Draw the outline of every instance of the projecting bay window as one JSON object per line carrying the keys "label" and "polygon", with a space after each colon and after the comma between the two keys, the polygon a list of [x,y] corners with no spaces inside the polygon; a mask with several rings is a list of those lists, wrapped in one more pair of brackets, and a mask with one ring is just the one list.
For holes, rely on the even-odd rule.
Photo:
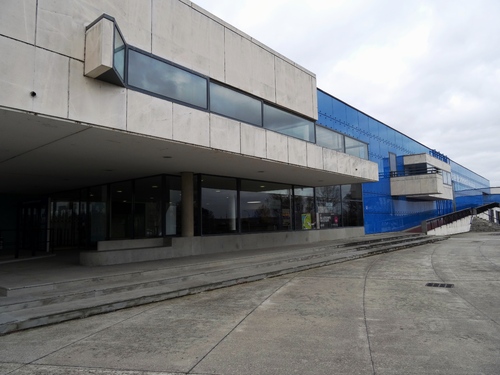
{"label": "projecting bay window", "polygon": [[106,15],[103,15],[86,28],[85,53],[85,67],[84,71],[86,76],[104,81],[121,86],[125,86],[125,75],[126,45],[119,29],[116,25],[113,18]]}
{"label": "projecting bay window", "polygon": [[114,69],[123,82],[125,79],[125,53],[126,47],[120,32],[116,26],[114,28],[114,43],[113,64]]}

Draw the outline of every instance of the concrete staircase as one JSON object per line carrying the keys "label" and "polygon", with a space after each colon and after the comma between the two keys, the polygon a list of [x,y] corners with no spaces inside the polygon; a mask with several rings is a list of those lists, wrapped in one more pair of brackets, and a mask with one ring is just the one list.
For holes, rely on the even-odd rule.
{"label": "concrete staircase", "polygon": [[[209,255],[140,263],[129,265],[102,267],[85,267],[72,263],[57,266],[57,279],[50,280],[49,273],[45,273],[44,282],[40,282],[37,273],[44,273],[43,265],[38,267],[35,261],[31,266],[24,267],[24,276],[20,275],[18,281],[12,279],[8,286],[4,285],[0,286],[0,334],[61,322],[182,296],[286,274],[383,253],[440,241],[448,237],[428,236],[416,234],[390,234],[370,236],[338,242],[333,242]],[[1,265],[0,272],[5,265]]]}

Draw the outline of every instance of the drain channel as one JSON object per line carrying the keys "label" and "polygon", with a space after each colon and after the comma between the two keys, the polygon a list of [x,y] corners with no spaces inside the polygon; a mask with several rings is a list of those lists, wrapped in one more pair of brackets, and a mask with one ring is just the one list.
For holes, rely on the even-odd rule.
{"label": "drain channel", "polygon": [[431,287],[449,288],[453,288],[454,286],[454,284],[440,283],[428,283],[424,286]]}

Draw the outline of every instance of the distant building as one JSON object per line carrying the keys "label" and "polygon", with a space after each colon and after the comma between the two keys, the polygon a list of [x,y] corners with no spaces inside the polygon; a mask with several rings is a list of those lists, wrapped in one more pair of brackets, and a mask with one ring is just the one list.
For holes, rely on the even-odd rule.
{"label": "distant building", "polygon": [[408,228],[419,225],[422,220],[454,210],[454,191],[490,187],[486,179],[316,88],[315,75],[194,4],[178,0],[147,1],[129,0],[51,1],[9,0],[0,2],[0,208],[0,235],[3,239],[0,254],[80,249],[83,264],[109,264],[336,239]]}

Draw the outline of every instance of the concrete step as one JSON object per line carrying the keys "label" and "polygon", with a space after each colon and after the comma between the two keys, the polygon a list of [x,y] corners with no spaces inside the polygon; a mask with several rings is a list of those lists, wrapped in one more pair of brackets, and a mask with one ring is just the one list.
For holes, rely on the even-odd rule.
{"label": "concrete step", "polygon": [[[158,269],[132,272],[71,280],[65,280],[61,282],[41,283],[4,288],[4,296],[13,297],[10,305],[0,302],[0,312],[8,310],[12,311],[19,307],[24,308],[37,306],[65,301],[55,299],[55,297],[64,298],[64,294],[68,295],[69,300],[75,299],[75,291],[85,291],[81,293],[82,299],[97,291],[109,290],[109,293],[120,292],[123,288],[127,290],[138,288],[151,287],[177,281],[179,277],[185,277],[187,267],[190,273],[202,273],[209,272],[214,269],[227,269],[228,265],[235,262],[235,258],[222,261],[211,261],[207,263],[190,264],[186,266],[171,267]],[[266,254],[259,254],[259,263],[265,265],[271,262],[296,261],[302,259],[311,259],[315,257],[324,257],[332,251],[340,251],[356,247],[358,251],[384,245],[408,241],[419,236],[412,236],[404,235],[380,239],[340,244],[329,244],[325,246],[309,247],[306,252],[302,247],[294,250],[288,250]],[[243,267],[247,264],[257,267],[254,256],[238,257],[238,264]]]}
{"label": "concrete step", "polygon": [[102,313],[199,292],[262,279],[382,253],[420,245],[441,240],[446,238],[431,236],[396,236],[391,239],[358,243],[355,247],[348,244],[340,246],[335,245],[312,247],[306,250],[296,249],[292,251],[276,251],[268,253],[259,253],[255,256],[233,257],[175,267],[94,278],[75,280],[70,280],[41,288],[34,284],[31,294],[25,292],[2,299],[0,309],[0,334]]}

